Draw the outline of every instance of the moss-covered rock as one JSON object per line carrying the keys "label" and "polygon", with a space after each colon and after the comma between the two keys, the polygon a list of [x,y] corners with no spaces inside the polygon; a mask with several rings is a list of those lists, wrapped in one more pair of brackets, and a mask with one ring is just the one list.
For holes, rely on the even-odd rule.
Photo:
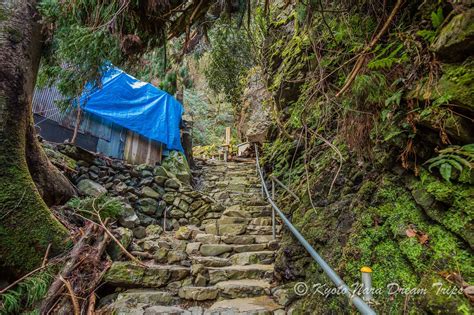
{"label": "moss-covered rock", "polygon": [[444,60],[450,62],[456,62],[463,61],[468,56],[472,55],[474,48],[474,9],[470,9],[453,17],[442,29],[432,45],[432,49]]}
{"label": "moss-covered rock", "polygon": [[[120,227],[116,229],[115,228],[114,233],[121,244],[124,248],[127,248],[130,244],[131,243],[133,238],[133,234],[131,230],[127,228]],[[122,250],[118,245],[117,243],[113,242],[107,246],[107,252],[113,260],[117,260],[118,259],[123,255],[123,251]]]}
{"label": "moss-covered rock", "polygon": [[472,308],[467,300],[463,297],[462,289],[455,284],[447,281],[434,273],[429,273],[422,278],[419,286],[421,290],[419,295],[415,296],[415,298],[421,306],[431,314],[467,314],[472,311]]}
{"label": "moss-covered rock", "polygon": [[147,267],[141,266],[128,262],[114,262],[106,274],[104,280],[111,285],[119,287],[160,287],[174,281],[182,280],[190,274],[190,269],[186,267],[176,266],[151,266]]}

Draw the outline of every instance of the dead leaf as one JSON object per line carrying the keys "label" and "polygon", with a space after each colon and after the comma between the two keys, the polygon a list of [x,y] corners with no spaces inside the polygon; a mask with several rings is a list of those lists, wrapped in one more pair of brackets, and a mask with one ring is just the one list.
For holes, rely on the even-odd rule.
{"label": "dead leaf", "polygon": [[469,286],[465,288],[464,289],[463,291],[465,295],[472,303],[474,300],[474,286]]}
{"label": "dead leaf", "polygon": [[406,233],[407,237],[411,238],[416,236],[417,234],[416,230],[410,228],[406,230]]}
{"label": "dead leaf", "polygon": [[427,234],[420,234],[419,236],[418,234],[418,239],[421,244],[425,244],[429,239],[429,238]]}

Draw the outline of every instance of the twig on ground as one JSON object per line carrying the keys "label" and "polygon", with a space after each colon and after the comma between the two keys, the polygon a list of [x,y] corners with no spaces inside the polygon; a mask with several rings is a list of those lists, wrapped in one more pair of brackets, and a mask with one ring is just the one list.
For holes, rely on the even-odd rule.
{"label": "twig on ground", "polygon": [[51,246],[51,243],[49,243],[44,256],[42,263],[42,267],[44,267],[47,263],[50,250]]}
{"label": "twig on ground", "polygon": [[137,258],[130,253],[112,233],[108,230],[101,217],[100,214],[99,210],[96,208],[95,203],[96,199],[94,199],[92,203],[92,206],[94,210],[100,225],[109,236],[118,246],[124,254],[134,262],[143,267],[147,268],[148,267],[144,264]]}
{"label": "twig on ground", "polygon": [[60,275],[59,274],[59,278],[64,284],[67,289],[71,299],[71,302],[73,306],[74,315],[80,315],[80,307],[76,296],[74,293],[74,291],[69,281],[65,279]]}
{"label": "twig on ground", "polygon": [[89,299],[89,303],[86,315],[94,315],[95,313],[96,296],[94,292],[93,292],[90,297]]}
{"label": "twig on ground", "polygon": [[41,270],[46,268],[49,265],[45,265],[38,268],[37,268],[23,276],[12,283],[6,287],[0,290],[0,294],[2,294],[4,293],[19,283],[25,279],[29,277],[33,274]]}

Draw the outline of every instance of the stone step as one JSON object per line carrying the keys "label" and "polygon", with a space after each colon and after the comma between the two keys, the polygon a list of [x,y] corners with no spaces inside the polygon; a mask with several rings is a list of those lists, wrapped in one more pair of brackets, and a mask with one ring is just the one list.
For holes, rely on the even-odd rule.
{"label": "stone step", "polygon": [[232,245],[224,244],[202,244],[199,251],[203,256],[217,256],[228,252],[232,252],[233,251],[233,247]]}
{"label": "stone step", "polygon": [[[265,244],[269,243],[269,242],[273,241],[273,235],[271,234],[267,234],[269,235],[252,235],[254,238],[255,239],[255,243],[260,244],[264,243]],[[280,235],[276,235],[276,238],[277,240],[281,238],[281,236]]]}
{"label": "stone step", "polygon": [[239,266],[217,267],[207,267],[209,275],[209,282],[211,285],[223,281],[231,280],[254,279],[270,279],[273,277],[274,265],[253,264],[251,265]]}
{"label": "stone step", "polygon": [[[271,226],[265,225],[267,226],[257,225],[248,225],[246,230],[247,232],[247,234],[256,235],[267,235],[272,233],[272,226],[270,225]],[[281,231],[282,227],[281,225],[276,225],[275,227],[277,235],[280,231]]]}
{"label": "stone step", "polygon": [[270,217],[259,217],[252,219],[250,222],[251,225],[272,226],[272,218]]}
{"label": "stone step", "polygon": [[215,286],[219,289],[219,293],[220,297],[230,299],[252,297],[264,295],[269,295],[272,293],[270,292],[271,284],[267,281],[263,280],[247,279],[243,279],[241,280],[232,280],[219,282]]}
{"label": "stone step", "polygon": [[218,235],[222,236],[226,236],[228,235],[232,236],[244,234],[245,233],[247,228],[247,224],[218,224],[218,228],[217,229]]}
{"label": "stone step", "polygon": [[240,314],[256,314],[263,315],[272,314],[276,311],[283,308],[282,306],[276,303],[273,299],[268,296],[259,296],[261,297],[242,298],[222,300],[215,303],[204,313],[207,314],[217,315]]}
{"label": "stone step", "polygon": [[252,217],[250,213],[246,211],[239,205],[236,205],[226,208],[222,214],[224,216],[234,217],[249,218],[249,219]]}
{"label": "stone step", "polygon": [[[213,286],[207,287],[185,286],[180,289],[178,294],[180,298],[187,300],[199,301],[214,300],[220,297],[226,299],[244,298],[261,296],[264,295],[271,295],[270,289],[271,285],[268,281],[251,279],[245,279],[241,280],[237,280],[221,281]],[[164,305],[170,305],[169,303]]]}
{"label": "stone step", "polygon": [[162,305],[169,306],[179,304],[180,300],[171,293],[170,292],[148,289],[132,289],[119,293],[116,299],[113,304],[113,308],[119,313],[128,310],[130,304],[141,304]]}
{"label": "stone step", "polygon": [[231,266],[232,262],[227,258],[216,257],[190,256],[191,260],[193,264],[200,264],[206,267],[220,267]]}
{"label": "stone step", "polygon": [[251,235],[237,235],[233,236],[231,235],[227,235],[225,236],[221,236],[220,238],[223,243],[230,244],[239,245],[252,244],[256,242],[256,240],[255,236]]}
{"label": "stone step", "polygon": [[197,242],[199,242],[203,244],[216,244],[220,243],[221,237],[214,234],[208,234],[200,233],[202,234],[197,234],[194,239]]}
{"label": "stone step", "polygon": [[239,245],[235,245],[234,244],[233,249],[235,253],[250,252],[263,251],[267,249],[268,248],[267,243],[263,243],[259,244],[253,244]]}
{"label": "stone step", "polygon": [[218,224],[247,224],[249,223],[251,219],[249,218],[237,217],[222,215],[217,221]]}
{"label": "stone step", "polygon": [[190,269],[191,268],[177,265],[151,265],[143,266],[128,262],[117,261],[112,263],[112,265],[106,273],[104,277],[104,281],[113,286],[131,288],[147,288],[149,287],[156,288],[164,286],[171,282],[182,280],[190,275]]}
{"label": "stone step", "polygon": [[267,206],[249,206],[237,205],[233,205],[224,210],[222,216],[230,217],[251,218],[255,218],[264,217],[271,218],[272,212],[271,207]]}
{"label": "stone step", "polygon": [[130,306],[130,310],[128,312],[120,313],[115,313],[118,315],[124,315],[128,314],[133,315],[203,315],[204,311],[201,306],[196,306],[185,309],[179,306],[163,306],[157,305],[151,306],[147,305],[143,311],[144,312],[137,311],[137,307],[135,305],[134,307]]}
{"label": "stone step", "polygon": [[271,264],[274,262],[274,258],[275,254],[274,251],[258,251],[254,252],[248,252],[238,253],[233,255],[229,257],[229,259],[233,265],[240,265],[263,264]]}
{"label": "stone step", "polygon": [[178,294],[180,298],[187,300],[201,301],[210,300],[215,300],[218,296],[219,292],[218,288],[214,286],[206,287],[185,286],[181,288],[180,287]]}

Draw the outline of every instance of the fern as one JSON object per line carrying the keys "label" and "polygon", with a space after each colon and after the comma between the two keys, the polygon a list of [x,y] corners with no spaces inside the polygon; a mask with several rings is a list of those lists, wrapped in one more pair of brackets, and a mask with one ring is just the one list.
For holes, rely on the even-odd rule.
{"label": "fern", "polygon": [[439,151],[439,155],[426,161],[424,164],[429,164],[428,170],[431,172],[433,168],[438,168],[441,175],[447,182],[450,182],[452,175],[453,168],[457,170],[461,173],[465,167],[471,171],[474,166],[474,144],[471,144],[460,147],[458,146],[453,146]]}
{"label": "fern", "polygon": [[388,92],[387,85],[385,77],[382,73],[374,71],[369,74],[362,74],[357,76],[352,86],[352,94],[357,98],[369,103],[381,103],[385,101]]}
{"label": "fern", "polygon": [[417,35],[424,39],[426,41],[430,43],[432,43],[436,35],[436,32],[432,30],[419,30],[417,33]]}
{"label": "fern", "polygon": [[[12,314],[21,312],[24,313],[34,306],[37,302],[44,298],[46,294],[53,277],[51,271],[45,270],[44,271],[35,275],[29,277],[22,281],[14,288],[0,295],[0,314]],[[39,312],[31,311],[30,314],[36,314]]]}
{"label": "fern", "polygon": [[19,311],[21,307],[21,298],[22,296],[20,292],[12,290],[9,291],[1,295],[0,309],[0,313],[3,314],[8,314],[15,313],[19,312]]}
{"label": "fern", "polygon": [[399,64],[409,59],[408,58],[405,51],[403,51],[404,46],[401,42],[394,50],[390,50],[395,46],[396,42],[392,42],[384,48],[380,48],[381,46],[377,46],[375,52],[380,51],[368,64],[368,68],[373,70],[380,69],[389,69],[395,64]]}
{"label": "fern", "polygon": [[440,6],[437,10],[432,12],[431,15],[431,19],[433,27],[436,29],[443,23],[444,19],[443,11],[441,7]]}

